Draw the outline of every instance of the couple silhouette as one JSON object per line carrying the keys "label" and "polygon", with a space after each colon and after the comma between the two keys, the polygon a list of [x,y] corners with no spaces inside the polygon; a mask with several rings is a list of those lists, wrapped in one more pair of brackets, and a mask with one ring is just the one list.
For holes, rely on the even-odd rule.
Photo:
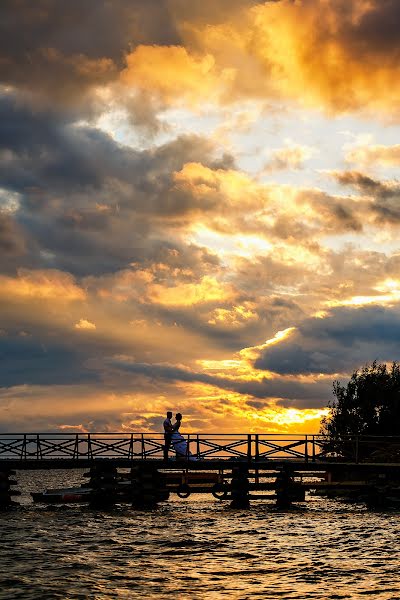
{"label": "couple silhouette", "polygon": [[176,423],[172,424],[173,413],[169,410],[166,415],[166,418],[163,423],[164,433],[164,461],[168,461],[168,453],[171,446],[175,452],[177,458],[180,457],[187,458],[191,460],[194,459],[188,451],[188,446],[187,442],[180,432],[179,430],[182,422],[182,414],[178,412],[175,416]]}

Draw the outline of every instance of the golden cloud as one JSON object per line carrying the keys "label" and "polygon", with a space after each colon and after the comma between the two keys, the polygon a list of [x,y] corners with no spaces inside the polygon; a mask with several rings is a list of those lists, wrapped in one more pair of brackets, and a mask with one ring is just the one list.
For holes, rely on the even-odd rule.
{"label": "golden cloud", "polygon": [[266,401],[264,406],[255,408],[251,405],[253,397],[233,392],[225,392],[221,395],[221,391],[207,384],[191,383],[182,383],[178,386],[185,396],[184,405],[189,416],[193,410],[190,398],[195,403],[198,411],[197,421],[203,420],[201,427],[190,427],[190,415],[189,419],[189,428],[185,422],[185,431],[205,431],[227,433],[261,433],[288,433],[292,432],[299,433],[318,433],[320,426],[320,419],[327,414],[328,409],[307,409],[285,408],[280,406],[272,399]]}
{"label": "golden cloud", "polygon": [[126,67],[122,72],[120,78],[123,85],[156,96],[165,104],[171,104],[175,102],[186,103],[190,106],[196,106],[207,99],[211,101],[218,96],[219,89],[229,80],[229,73],[225,71],[221,73],[215,69],[214,59],[211,54],[206,54],[195,56],[189,53],[186,48],[179,46],[150,46],[140,45],[130,54],[126,58]]}
{"label": "golden cloud", "polygon": [[[18,386],[0,391],[0,418],[6,428],[15,424],[15,414],[21,415],[18,422],[22,430],[40,429],[51,424],[53,431],[84,432],[90,431],[155,432],[162,435],[162,421],[167,410],[179,410],[183,415],[183,433],[269,433],[318,433],[321,417],[327,413],[327,409],[300,409],[279,407],[274,401],[266,403],[265,407],[256,409],[245,401],[252,398],[233,392],[224,393],[212,386],[194,383],[184,383],[163,390],[169,394],[156,394],[153,389],[148,392],[130,393],[123,392],[109,393],[100,388],[95,388],[82,385],[56,386]],[[12,403],[13,411],[8,408]]]}
{"label": "golden cloud", "polygon": [[358,306],[358,307],[370,305],[376,305],[380,306],[389,305],[397,305],[400,300],[400,280],[392,279],[387,279],[377,283],[373,288],[374,292],[379,292],[378,294],[353,296],[349,298],[343,298],[330,300],[325,302],[325,306],[332,308],[332,307],[343,306]]}
{"label": "golden cloud", "polygon": [[83,300],[87,297],[84,290],[76,284],[74,277],[68,273],[56,270],[37,270],[19,269],[18,274],[15,278],[4,275],[0,275],[0,295],[8,297],[32,298],[65,301],[70,301]]}
{"label": "golden cloud", "polygon": [[[193,234],[199,242],[205,245],[217,234],[221,237],[215,240],[215,250],[219,255],[225,247],[235,245],[235,252],[239,255],[257,252],[267,254],[273,250],[275,257],[289,265],[301,261],[306,265],[314,267],[320,262],[321,249],[312,247],[303,240],[344,231],[362,231],[362,225],[358,216],[361,201],[351,200],[347,197],[330,195],[317,188],[300,188],[289,185],[271,184],[263,184],[243,172],[226,169],[212,169],[199,163],[186,163],[182,169],[173,176],[175,193],[181,193],[192,199],[193,213],[190,227]],[[285,243],[272,246],[270,242],[280,238]],[[210,236],[206,229],[213,232]],[[225,243],[221,236],[225,236]]]}
{"label": "golden cloud", "polygon": [[74,324],[74,328],[80,330],[94,330],[96,329],[96,325],[92,322],[91,322],[86,319],[81,318],[78,323]]}
{"label": "golden cloud", "polygon": [[267,340],[262,344],[253,347],[243,348],[239,353],[240,358],[247,363],[250,364],[259,357],[259,356],[267,347],[278,344],[283,341],[287,339],[296,331],[296,327],[290,327],[279,331],[271,338]]}
{"label": "golden cloud", "polygon": [[246,302],[242,304],[234,306],[230,309],[220,308],[216,308],[211,314],[208,323],[210,324],[228,327],[239,327],[252,320],[257,320],[258,316],[255,311],[256,307],[256,304],[252,302]]}
{"label": "golden cloud", "polygon": [[183,40],[182,46],[139,46],[126,57],[127,66],[121,74],[122,83],[159,98],[163,103],[197,105],[207,102],[231,103],[246,98],[286,98],[301,103],[307,107],[323,108],[332,113],[369,108],[390,111],[391,117],[399,115],[400,86],[398,76],[400,45],[389,24],[397,16],[389,11],[397,11],[393,3],[374,0],[317,0],[302,1],[282,0],[244,8],[217,24],[184,20],[176,13],[176,26]]}
{"label": "golden cloud", "polygon": [[358,145],[351,148],[345,155],[345,161],[360,164],[364,166],[369,166],[378,165],[386,167],[400,166],[400,144],[389,146],[368,144],[366,145]]}
{"label": "golden cloud", "polygon": [[[232,169],[212,169],[199,163],[185,163],[181,170],[173,174],[174,189],[175,193],[180,193],[193,198],[193,212],[198,212],[202,221],[212,220],[215,228],[221,231],[231,232],[233,222],[236,217],[247,213],[262,210],[268,199],[268,191],[266,187],[259,184],[246,174]],[[196,221],[192,220],[192,228]]]}
{"label": "golden cloud", "polygon": [[148,287],[154,279],[154,274],[149,270],[142,269],[134,270],[126,269],[113,274],[97,277],[91,276],[86,278],[85,283],[89,289],[97,294],[100,298],[107,299],[111,299],[118,302],[124,302],[131,298],[144,298],[147,293]]}
{"label": "golden cloud", "polygon": [[[148,269],[130,270],[124,270],[111,275],[99,277],[90,277],[85,280],[90,290],[94,291],[100,298],[109,299],[119,302],[135,299],[143,304],[151,303],[162,304],[166,306],[188,306],[195,304],[210,302],[223,302],[234,299],[235,293],[232,287],[228,284],[220,281],[214,276],[204,276],[193,282],[182,281],[178,276],[188,274],[178,269],[170,268],[166,265],[157,263]],[[164,281],[157,280],[156,275],[162,274]]]}
{"label": "golden cloud", "polygon": [[210,276],[204,276],[199,282],[193,283],[182,283],[172,287],[166,287],[159,284],[153,284],[149,290],[149,296],[152,302],[159,303],[168,306],[190,306],[196,304],[211,302],[223,302],[233,299],[235,295],[233,288],[229,285],[219,281],[215,278]]}
{"label": "golden cloud", "polygon": [[223,24],[196,31],[196,42],[214,56],[217,65],[221,68],[235,68],[235,76],[230,93],[234,97],[248,95],[256,97],[275,95],[301,101],[304,105],[312,107],[324,107],[333,113],[366,107],[391,109],[398,113],[400,90],[397,77],[400,49],[398,38],[388,26],[391,11],[396,11],[395,5],[374,0],[315,0],[296,2],[288,0],[273,3],[264,3],[249,10],[246,18],[231,24]]}

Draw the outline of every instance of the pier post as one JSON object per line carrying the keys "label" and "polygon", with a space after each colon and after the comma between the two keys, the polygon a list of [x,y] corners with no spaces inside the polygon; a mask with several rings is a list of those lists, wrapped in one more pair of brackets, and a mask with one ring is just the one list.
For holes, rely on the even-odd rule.
{"label": "pier post", "polygon": [[252,459],[252,435],[250,434],[248,434],[247,439],[247,458],[249,463],[251,463]]}
{"label": "pier post", "polygon": [[[259,460],[260,456],[259,455],[259,435],[257,434],[255,434],[255,463],[257,464]],[[259,470],[256,466],[255,471],[255,484],[258,485],[259,483]]]}
{"label": "pier post", "polygon": [[293,484],[293,481],[289,472],[285,465],[277,475],[275,482],[276,488],[276,507],[284,509],[286,508],[290,508],[292,501],[291,493],[291,488]]}
{"label": "pier post", "polygon": [[390,476],[378,473],[377,476],[371,479],[369,488],[366,497],[366,503],[368,508],[375,510],[385,509],[392,506],[397,508],[400,504],[400,495],[399,474],[392,473]]}
{"label": "pier post", "polygon": [[387,490],[382,486],[378,486],[373,485],[368,491],[366,499],[366,504],[369,509],[378,510],[383,509],[387,507]]}
{"label": "pier post", "polygon": [[12,500],[12,496],[20,495],[20,492],[16,490],[12,490],[11,486],[17,485],[16,481],[10,479],[10,477],[16,474],[16,472],[12,470],[2,467],[0,473],[0,509],[8,508],[12,506],[18,505],[18,503]]}
{"label": "pier post", "polygon": [[241,467],[236,467],[232,470],[231,491],[231,508],[249,508],[249,490],[248,471],[247,467],[239,466]]}
{"label": "pier post", "polygon": [[111,464],[99,463],[92,466],[90,470],[90,486],[93,490],[91,495],[90,506],[94,508],[105,508],[113,506],[115,504],[117,497],[117,488],[118,484],[117,479],[118,474],[115,466]]}
{"label": "pier post", "polygon": [[135,508],[153,508],[157,506],[158,502],[169,499],[169,493],[166,488],[166,480],[164,475],[153,465],[148,463],[148,464],[131,468],[131,492],[132,506]]}

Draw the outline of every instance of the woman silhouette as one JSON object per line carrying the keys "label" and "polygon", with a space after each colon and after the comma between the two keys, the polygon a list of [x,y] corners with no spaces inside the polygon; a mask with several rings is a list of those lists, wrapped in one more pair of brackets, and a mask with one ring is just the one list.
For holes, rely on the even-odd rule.
{"label": "woman silhouette", "polygon": [[173,432],[171,438],[171,444],[176,453],[177,458],[180,457],[186,458],[189,460],[197,460],[188,450],[188,446],[187,442],[180,432],[179,430],[181,425],[182,419],[182,413],[177,413],[175,417],[177,422],[173,426]]}

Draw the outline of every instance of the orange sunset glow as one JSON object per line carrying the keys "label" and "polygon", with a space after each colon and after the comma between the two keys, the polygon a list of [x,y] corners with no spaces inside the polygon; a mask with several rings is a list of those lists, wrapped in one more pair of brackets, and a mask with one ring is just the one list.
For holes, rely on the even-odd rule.
{"label": "orange sunset glow", "polygon": [[86,10],[77,3],[17,0],[18,11],[7,1],[0,39],[0,422],[2,431],[161,431],[166,410],[183,413],[183,432],[317,433],[332,396],[332,381],[346,381],[354,370],[376,359],[383,362],[399,360],[400,306],[400,185],[398,177],[400,162],[400,62],[399,11],[394,0],[202,0],[88,2]]}

